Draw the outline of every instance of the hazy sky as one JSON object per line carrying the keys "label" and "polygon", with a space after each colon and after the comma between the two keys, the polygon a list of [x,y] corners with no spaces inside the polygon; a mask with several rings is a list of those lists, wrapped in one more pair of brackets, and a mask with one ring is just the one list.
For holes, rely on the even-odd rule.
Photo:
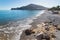
{"label": "hazy sky", "polygon": [[11,8],[24,6],[32,3],[33,4],[41,5],[46,7],[50,7],[60,5],[60,0],[0,0],[0,10],[7,10]]}

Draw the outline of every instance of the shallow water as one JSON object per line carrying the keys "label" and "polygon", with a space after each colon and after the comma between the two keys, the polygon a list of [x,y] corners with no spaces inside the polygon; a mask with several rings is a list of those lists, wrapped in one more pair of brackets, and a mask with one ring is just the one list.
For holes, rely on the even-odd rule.
{"label": "shallow water", "polygon": [[[5,40],[6,39],[6,40],[19,40],[20,39],[20,36],[23,30],[27,29],[31,27],[31,25],[28,25],[33,22],[33,19],[36,19],[36,17],[38,17],[40,14],[44,12],[44,10],[38,10],[38,11],[37,10],[0,10],[0,35],[2,34],[3,36],[0,36],[0,40],[1,38]],[[5,37],[5,39],[4,38]],[[5,35],[5,36],[4,36]],[[13,36],[12,35],[13,35]],[[6,38],[7,38],[7,39]]]}
{"label": "shallow water", "polygon": [[0,25],[5,24],[12,21],[22,20],[28,18],[37,14],[39,12],[37,11],[33,11],[21,10],[16,11],[18,10],[0,10]]}

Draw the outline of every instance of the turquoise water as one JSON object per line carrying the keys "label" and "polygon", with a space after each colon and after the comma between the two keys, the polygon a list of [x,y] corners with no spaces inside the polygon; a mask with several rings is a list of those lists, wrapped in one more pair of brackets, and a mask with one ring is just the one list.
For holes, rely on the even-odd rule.
{"label": "turquoise water", "polygon": [[[39,15],[40,17],[40,13],[41,14],[45,11],[41,10],[0,10],[0,31],[4,31],[2,32],[7,33],[8,37],[7,37],[9,40],[20,40],[20,37],[23,31],[24,30],[29,29],[32,25],[29,24],[32,23],[34,19],[36,19]],[[9,35],[12,35],[13,33],[13,36],[12,37]],[[12,34],[10,34],[11,32]],[[12,39],[10,39],[10,38],[11,38]]]}
{"label": "turquoise water", "polygon": [[38,10],[0,10],[0,25],[2,25],[6,24],[10,22],[21,20],[23,20],[27,18],[29,18],[38,14],[38,12],[42,11],[40,10],[36,11]]}

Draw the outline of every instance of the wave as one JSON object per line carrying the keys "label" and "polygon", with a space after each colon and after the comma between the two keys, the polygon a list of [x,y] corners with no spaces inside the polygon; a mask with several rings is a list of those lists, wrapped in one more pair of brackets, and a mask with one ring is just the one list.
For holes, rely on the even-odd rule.
{"label": "wave", "polygon": [[[13,32],[13,36],[9,39],[12,40],[19,40],[20,38],[21,33],[22,35],[23,30],[29,29],[32,25],[28,25],[33,22],[34,19],[38,19],[36,18],[41,15],[45,10],[42,11],[38,13],[36,13],[38,14],[29,18],[26,18],[26,19],[14,22],[8,22],[10,23],[3,26],[0,26],[1,27],[0,31],[4,31],[2,32],[7,33],[11,35]],[[8,39],[10,37],[9,35]]]}

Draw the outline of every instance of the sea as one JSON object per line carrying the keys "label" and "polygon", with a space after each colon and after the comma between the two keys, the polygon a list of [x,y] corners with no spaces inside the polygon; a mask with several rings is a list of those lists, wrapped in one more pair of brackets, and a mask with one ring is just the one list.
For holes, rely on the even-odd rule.
{"label": "sea", "polygon": [[[40,16],[45,10],[0,10],[0,35],[3,33],[8,35],[8,38],[6,40],[20,40],[20,36],[22,34],[23,30],[29,29],[32,25],[28,25],[33,22],[34,19],[37,19],[38,16]],[[12,34],[14,35],[11,37]],[[0,36],[0,37],[2,37]],[[4,35],[3,35],[4,36]]]}

